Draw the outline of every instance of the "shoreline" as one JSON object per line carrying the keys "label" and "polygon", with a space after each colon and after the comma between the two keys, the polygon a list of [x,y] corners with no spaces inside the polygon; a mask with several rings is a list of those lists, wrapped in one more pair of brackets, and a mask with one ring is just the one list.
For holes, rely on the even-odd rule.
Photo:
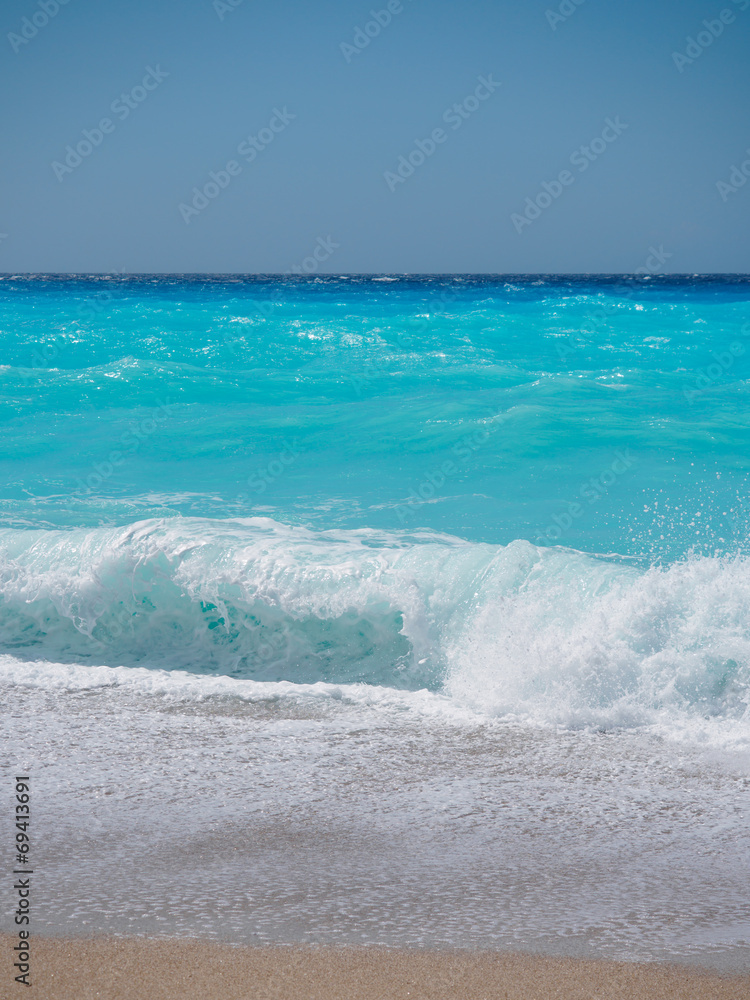
{"label": "shoreline", "polygon": [[[683,966],[550,957],[518,953],[387,949],[379,947],[340,947],[289,945],[256,947],[232,945],[193,939],[117,938],[113,937],[63,938],[31,937],[31,987],[46,1000],[227,1000],[417,1000],[542,1000],[549,998],[625,1000],[737,1000],[750,997],[750,975],[731,975]],[[3,952],[9,957],[18,938],[2,933]],[[9,960],[4,974],[10,988],[15,986]]]}

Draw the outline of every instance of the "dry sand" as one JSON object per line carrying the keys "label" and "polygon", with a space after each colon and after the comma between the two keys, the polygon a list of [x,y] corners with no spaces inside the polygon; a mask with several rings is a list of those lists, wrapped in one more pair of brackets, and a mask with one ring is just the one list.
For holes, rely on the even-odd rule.
{"label": "dry sand", "polygon": [[369,948],[347,949],[292,947],[258,948],[236,947],[195,941],[127,939],[56,940],[32,938],[32,988],[28,992],[9,975],[11,948],[18,938],[1,937],[7,965],[0,981],[0,997],[37,997],[46,1000],[226,1000],[512,1000],[662,1000],[749,1000],[750,977],[728,977],[666,966],[547,958],[491,953],[398,951]]}

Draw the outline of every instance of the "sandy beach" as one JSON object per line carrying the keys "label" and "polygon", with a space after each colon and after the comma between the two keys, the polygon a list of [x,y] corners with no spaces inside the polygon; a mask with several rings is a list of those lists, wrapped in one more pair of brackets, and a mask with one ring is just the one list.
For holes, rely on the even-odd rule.
{"label": "sandy beach", "polygon": [[[247,1000],[497,1000],[591,1000],[742,1000],[750,997],[750,977],[733,977],[655,964],[600,962],[497,953],[408,951],[367,948],[342,949],[289,947],[246,948],[193,941],[98,938],[83,940],[35,939],[32,943],[32,994],[50,1000]],[[4,952],[8,955],[13,939],[3,936]],[[15,995],[9,987],[3,996]]]}

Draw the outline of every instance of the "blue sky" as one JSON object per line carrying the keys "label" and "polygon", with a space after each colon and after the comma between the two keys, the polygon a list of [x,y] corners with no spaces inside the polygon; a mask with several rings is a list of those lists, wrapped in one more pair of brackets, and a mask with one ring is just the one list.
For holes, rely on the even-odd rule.
{"label": "blue sky", "polygon": [[3,141],[0,213],[0,271],[281,272],[300,268],[322,272],[632,272],[641,266],[664,272],[750,272],[750,0],[583,1],[507,0],[427,0],[284,2],[280,0],[107,0],[11,0],[0,13]]}

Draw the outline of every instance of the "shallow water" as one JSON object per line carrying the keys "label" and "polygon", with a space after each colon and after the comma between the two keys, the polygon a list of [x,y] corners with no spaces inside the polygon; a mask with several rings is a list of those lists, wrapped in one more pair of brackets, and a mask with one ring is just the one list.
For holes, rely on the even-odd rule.
{"label": "shallow water", "polygon": [[247,684],[245,697],[201,694],[175,673],[161,677],[161,693],[148,692],[104,668],[96,672],[101,687],[73,690],[41,684],[24,688],[15,725],[24,727],[37,829],[45,833],[35,853],[37,932],[72,935],[100,932],[196,936],[238,943],[302,942],[528,950],[630,960],[668,960],[726,969],[750,968],[750,922],[746,878],[750,850],[748,761],[631,733],[570,732],[456,717],[436,696],[358,696]]}

